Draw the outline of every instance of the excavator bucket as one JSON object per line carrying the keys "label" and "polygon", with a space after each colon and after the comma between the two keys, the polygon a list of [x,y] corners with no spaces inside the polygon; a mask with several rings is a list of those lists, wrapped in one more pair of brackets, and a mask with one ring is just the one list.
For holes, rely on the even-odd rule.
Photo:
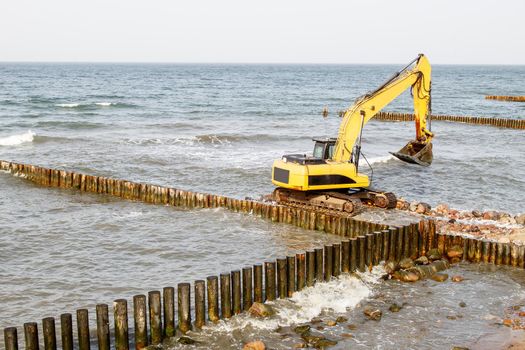
{"label": "excavator bucket", "polygon": [[396,152],[389,152],[393,155],[401,160],[409,163],[416,164],[424,166],[429,166],[432,162],[433,158],[432,147],[432,142],[423,143],[416,141],[410,141],[407,145],[403,147],[400,151]]}

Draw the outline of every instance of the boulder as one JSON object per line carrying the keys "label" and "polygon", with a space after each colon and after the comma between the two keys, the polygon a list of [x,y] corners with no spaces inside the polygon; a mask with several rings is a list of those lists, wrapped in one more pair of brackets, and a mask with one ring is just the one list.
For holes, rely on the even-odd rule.
{"label": "boulder", "polygon": [[326,325],[332,327],[338,324],[337,323],[335,320],[327,320],[326,323]]}
{"label": "boulder", "polygon": [[253,341],[244,345],[243,350],[265,350],[266,348],[265,344],[261,341]]}
{"label": "boulder", "polygon": [[396,279],[400,281],[407,282],[415,282],[419,280],[420,279],[420,275],[415,271],[409,270],[403,270],[399,271],[396,271],[393,276]]}
{"label": "boulder", "polygon": [[337,345],[338,342],[333,340],[326,339],[322,339],[314,343],[312,343],[313,347],[317,349],[324,349],[328,347]]}
{"label": "boulder", "polygon": [[420,257],[413,262],[417,265],[427,265],[429,264],[429,260],[426,256],[422,256]]}
{"label": "boulder", "polygon": [[263,317],[261,318],[273,316],[275,312],[271,306],[257,302],[254,302],[248,311],[252,316],[257,317]]}
{"label": "boulder", "polygon": [[473,217],[478,218],[482,217],[483,214],[478,210],[473,210],[471,213]]}
{"label": "boulder", "polygon": [[414,266],[414,263],[412,259],[408,258],[403,258],[399,263],[400,268],[403,269],[409,269]]}
{"label": "boulder", "polygon": [[394,312],[399,312],[401,310],[402,306],[401,306],[396,303],[394,303],[390,305],[389,310],[389,311]]}
{"label": "boulder", "polygon": [[431,206],[429,204],[422,202],[418,204],[416,209],[416,213],[423,214],[424,214],[430,211],[431,210]]}
{"label": "boulder", "polygon": [[198,342],[193,339],[189,337],[185,336],[181,336],[181,337],[177,339],[177,342],[181,344],[190,345],[195,344]]}
{"label": "boulder", "polygon": [[434,249],[430,249],[426,254],[427,258],[431,261],[433,261],[441,259],[442,255],[440,251],[436,248],[432,248]]}
{"label": "boulder", "polygon": [[347,322],[348,320],[348,318],[343,316],[339,316],[336,318],[336,322],[339,323]]}
{"label": "boulder", "polygon": [[518,215],[514,217],[515,220],[517,224],[524,225],[525,225],[525,213]]}
{"label": "boulder", "polygon": [[364,315],[369,319],[378,321],[381,319],[382,315],[382,314],[381,310],[378,309],[370,306],[366,306],[363,311]]}
{"label": "boulder", "polygon": [[454,282],[460,282],[464,280],[465,279],[461,276],[458,275],[454,276],[450,279]]}
{"label": "boulder", "polygon": [[444,204],[438,204],[435,209],[435,210],[437,213],[445,216],[448,215],[449,209],[450,209],[448,205]]}
{"label": "boulder", "polygon": [[431,276],[432,281],[433,280],[439,282],[443,282],[449,278],[448,274],[440,273],[436,273]]}
{"label": "boulder", "polygon": [[414,212],[416,211],[419,204],[418,202],[414,202],[410,203],[409,207],[409,211]]}
{"label": "boulder", "polygon": [[294,332],[301,335],[306,333],[310,331],[311,327],[310,325],[299,325],[301,326],[297,326],[294,328]]}

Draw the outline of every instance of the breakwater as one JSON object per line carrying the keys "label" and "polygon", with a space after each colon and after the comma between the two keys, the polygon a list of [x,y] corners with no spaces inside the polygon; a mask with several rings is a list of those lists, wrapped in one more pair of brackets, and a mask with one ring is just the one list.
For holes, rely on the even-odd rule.
{"label": "breakwater", "polygon": [[[463,123],[481,125],[495,126],[496,127],[514,129],[525,129],[525,119],[513,119],[489,117],[467,116],[439,115],[432,115],[431,119],[434,121],[446,121]],[[374,117],[379,120],[390,121],[414,121],[414,114],[410,113],[384,112],[380,112]]]}
{"label": "breakwater", "polygon": [[[54,317],[46,317],[41,324],[32,321],[23,325],[26,349],[39,349],[41,338],[46,349],[56,349],[60,344],[63,349],[89,349],[96,346],[100,349],[129,349],[131,345],[138,349],[159,344],[166,338],[173,337],[249,310],[253,304],[290,297],[295,292],[346,273],[367,270],[383,261],[398,261],[408,257],[413,259],[429,254],[434,248],[443,256],[450,256],[449,252],[460,250],[459,258],[471,262],[483,262],[524,268],[525,245],[495,242],[436,232],[436,221],[425,220],[407,226],[389,227],[381,224],[362,221],[336,214],[284,207],[269,203],[238,199],[88,175],[30,165],[0,161],[0,169],[45,186],[77,189],[82,191],[105,194],[157,204],[200,208],[223,207],[239,212],[252,213],[271,220],[340,235],[350,238],[339,243],[258,264],[189,283],[183,283],[134,296],[131,309],[127,299],[115,299],[111,309],[109,304],[98,304],[90,318],[96,319],[96,332],[89,329],[90,310],[80,308],[75,314],[65,313],[60,315],[58,328]],[[18,328],[11,327],[3,329],[6,349],[18,349]],[[181,336],[179,342],[189,341]],[[76,314],[76,324],[72,323]]]}
{"label": "breakwater", "polygon": [[510,96],[492,95],[489,95],[485,96],[485,99],[492,100],[506,101],[515,102],[525,102],[525,96]]}

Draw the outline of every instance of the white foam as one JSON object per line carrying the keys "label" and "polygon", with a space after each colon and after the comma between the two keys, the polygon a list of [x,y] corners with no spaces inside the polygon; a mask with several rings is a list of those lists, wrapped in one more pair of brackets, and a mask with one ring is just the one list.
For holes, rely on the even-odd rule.
{"label": "white foam", "polygon": [[78,103],[58,103],[60,104],[55,104],[56,107],[69,108],[74,108],[80,106],[80,104]]}
{"label": "white foam", "polygon": [[319,283],[312,287],[308,287],[294,294],[292,298],[267,303],[275,308],[276,315],[266,319],[257,319],[245,314],[238,316],[226,321],[220,321],[217,325],[206,327],[211,332],[230,332],[243,329],[249,325],[254,328],[271,330],[281,326],[287,326],[310,322],[312,318],[319,316],[325,310],[332,310],[336,313],[344,313],[355,307],[364,300],[372,295],[372,286],[380,281],[380,277],[385,273],[381,267],[375,267],[372,272],[354,275],[345,274],[326,283]]}
{"label": "white foam", "polygon": [[[389,156],[383,156],[373,157],[368,159],[368,163],[371,165],[376,164],[385,163],[393,159],[397,159],[392,155],[387,155]],[[363,158],[362,157],[359,161],[359,165],[361,165],[363,166],[367,164],[366,160]]]}
{"label": "white foam", "polygon": [[30,130],[23,134],[9,136],[4,138],[0,138],[0,146],[10,146],[17,145],[28,142],[32,142],[36,134]]}
{"label": "white foam", "polygon": [[95,105],[100,106],[110,106],[114,104],[110,102],[98,102],[96,103],[95,104]]}

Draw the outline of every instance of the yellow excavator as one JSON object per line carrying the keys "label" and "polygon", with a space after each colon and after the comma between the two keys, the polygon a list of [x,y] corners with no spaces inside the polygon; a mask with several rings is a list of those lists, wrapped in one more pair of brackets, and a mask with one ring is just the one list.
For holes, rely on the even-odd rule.
{"label": "yellow excavator", "polygon": [[365,124],[393,100],[408,88],[412,89],[415,116],[416,138],[399,151],[391,154],[404,161],[429,167],[433,159],[431,142],[434,135],[427,127],[427,120],[430,121],[431,105],[431,67],[427,58],[421,54],[374,91],[369,92],[357,99],[353,106],[344,112],[337,138],[315,139],[313,155],[295,154],[285,155],[280,159],[274,161],[272,169],[272,183],[279,187],[273,191],[272,199],[282,204],[314,207],[350,213],[357,213],[363,202],[381,208],[395,208],[397,200],[394,194],[371,189],[369,177],[359,172],[362,132]]}

